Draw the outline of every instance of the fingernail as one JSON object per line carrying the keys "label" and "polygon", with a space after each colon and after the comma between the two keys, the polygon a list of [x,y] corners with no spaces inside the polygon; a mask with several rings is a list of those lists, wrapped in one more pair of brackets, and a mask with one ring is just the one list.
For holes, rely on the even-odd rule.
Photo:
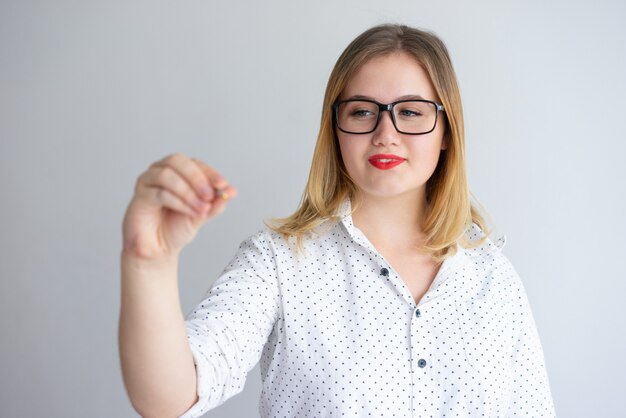
{"label": "fingernail", "polygon": [[227,200],[229,197],[228,193],[226,191],[222,190],[218,190],[217,193],[219,197],[223,200]]}

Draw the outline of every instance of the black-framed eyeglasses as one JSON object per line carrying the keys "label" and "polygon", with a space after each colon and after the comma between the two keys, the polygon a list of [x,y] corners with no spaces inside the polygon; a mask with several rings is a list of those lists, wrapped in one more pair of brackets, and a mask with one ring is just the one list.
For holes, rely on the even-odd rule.
{"label": "black-framed eyeglasses", "polygon": [[350,99],[336,102],[333,105],[334,118],[337,128],[343,132],[351,134],[367,134],[376,130],[384,111],[389,111],[394,126],[398,132],[403,134],[418,135],[430,133],[435,129],[439,112],[445,111],[442,104],[429,100],[401,100],[387,104],[382,104],[373,100],[363,99]]}

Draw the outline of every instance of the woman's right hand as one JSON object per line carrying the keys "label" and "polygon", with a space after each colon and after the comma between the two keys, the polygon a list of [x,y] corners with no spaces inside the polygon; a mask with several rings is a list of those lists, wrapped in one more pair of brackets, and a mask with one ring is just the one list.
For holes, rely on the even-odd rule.
{"label": "woman's right hand", "polygon": [[148,170],[141,174],[136,183],[134,195],[127,209],[123,223],[123,255],[148,260],[155,260],[177,257],[184,246],[192,241],[200,227],[209,219],[222,213],[228,200],[236,196],[237,191],[216,171],[201,161],[177,153],[169,156],[151,165]]}

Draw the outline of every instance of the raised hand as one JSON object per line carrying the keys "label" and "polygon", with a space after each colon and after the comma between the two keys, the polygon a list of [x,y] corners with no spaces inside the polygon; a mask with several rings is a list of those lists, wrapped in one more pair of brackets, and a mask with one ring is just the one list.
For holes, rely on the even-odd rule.
{"label": "raised hand", "polygon": [[192,241],[200,228],[207,220],[216,216],[223,212],[228,201],[236,196],[237,190],[229,184],[223,176],[202,161],[177,153],[154,163],[137,178],[134,195],[127,209],[123,223],[123,255],[149,260],[155,260],[177,256],[185,245]]}

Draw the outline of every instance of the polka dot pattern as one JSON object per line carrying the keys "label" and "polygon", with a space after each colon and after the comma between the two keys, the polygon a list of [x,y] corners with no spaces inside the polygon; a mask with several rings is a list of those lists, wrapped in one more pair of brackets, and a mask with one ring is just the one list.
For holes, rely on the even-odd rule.
{"label": "polka dot pattern", "polygon": [[[412,417],[442,417],[551,416],[555,415],[541,344],[523,285],[516,271],[501,251],[506,239],[488,240],[479,248],[467,249],[457,246],[457,253],[444,261],[430,288],[417,305],[401,278],[352,222],[349,200],[342,205],[340,222],[330,223],[305,241],[305,254],[297,255],[293,239],[287,240],[266,228],[244,241],[235,256],[201,302],[186,318],[187,332],[198,374],[198,401],[183,417],[198,417],[241,391],[248,373],[259,360],[263,384],[259,407],[261,417],[337,417],[341,416]],[[473,240],[485,235],[474,223],[468,233]]]}

